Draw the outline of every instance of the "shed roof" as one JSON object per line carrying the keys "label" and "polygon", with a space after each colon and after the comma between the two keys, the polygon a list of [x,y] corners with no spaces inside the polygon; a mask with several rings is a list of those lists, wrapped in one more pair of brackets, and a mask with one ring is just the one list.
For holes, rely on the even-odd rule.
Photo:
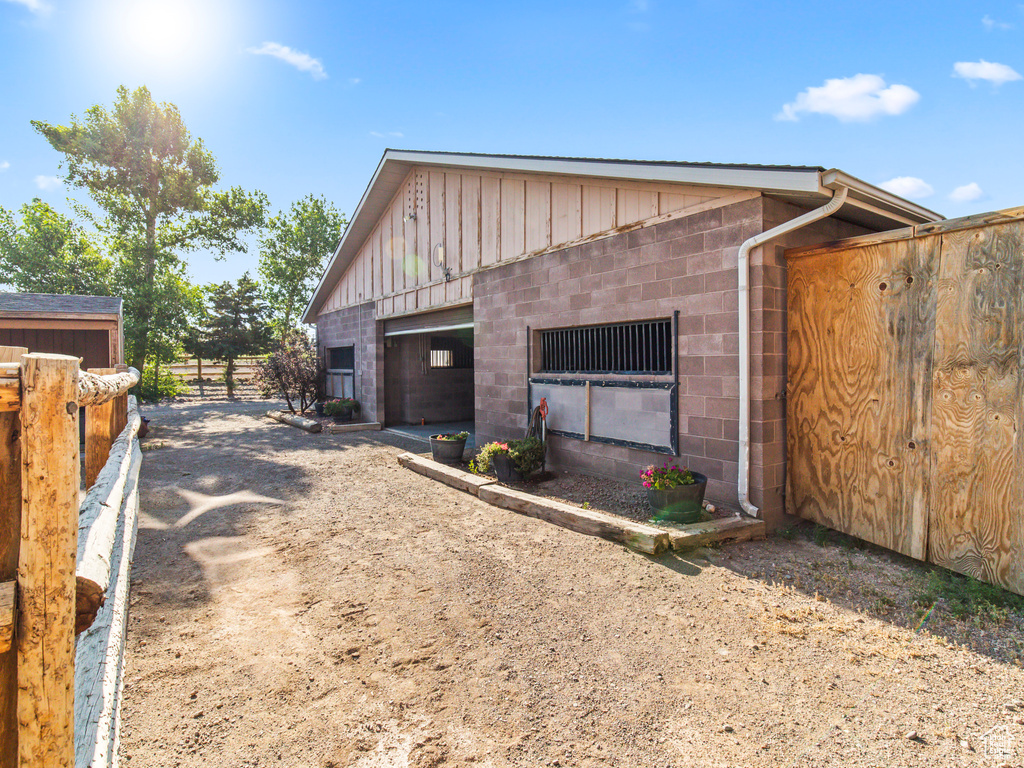
{"label": "shed roof", "polygon": [[421,151],[386,149],[365,191],[303,314],[302,322],[312,322],[320,309],[406,178],[413,167],[444,167],[490,171],[545,174],[757,190],[798,205],[817,207],[828,201],[837,187],[846,186],[850,191],[847,202],[835,216],[878,231],[943,219],[941,215],[835,169],[827,170],[819,166],[728,164],[697,162],[655,161]]}
{"label": "shed roof", "polygon": [[26,314],[77,315],[121,315],[122,299],[117,297],[25,293],[0,293],[0,313],[9,316]]}

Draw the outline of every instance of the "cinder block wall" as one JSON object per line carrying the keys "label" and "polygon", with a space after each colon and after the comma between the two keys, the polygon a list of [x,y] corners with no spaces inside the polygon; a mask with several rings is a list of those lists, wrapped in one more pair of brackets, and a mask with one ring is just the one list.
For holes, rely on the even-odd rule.
{"label": "cinder block wall", "polygon": [[434,333],[426,335],[406,335],[390,337],[389,346],[385,351],[387,399],[396,411],[387,415],[389,424],[420,424],[422,419],[426,423],[473,420],[474,414],[474,374],[472,369],[432,369],[424,366],[423,354],[428,354],[430,336],[446,337],[451,334]]}
{"label": "cinder block wall", "polygon": [[383,376],[377,376],[383,369],[383,346],[382,325],[375,321],[375,306],[372,301],[363,304],[320,315],[317,320],[318,345],[321,355],[327,347],[354,346],[355,359],[354,380],[355,397],[361,404],[363,418],[369,421],[380,421],[383,417]]}
{"label": "cinder block wall", "polygon": [[[737,296],[737,254],[742,241],[804,211],[793,206],[760,197],[495,268],[476,274],[474,284],[477,446],[490,440],[521,436],[527,421],[527,326],[532,330],[669,317],[679,309],[679,432],[680,460],[709,477],[708,499],[736,507],[739,403]],[[781,520],[785,477],[785,268],[780,250],[770,245],[768,255],[752,253],[752,362],[754,402],[752,406],[752,498],[771,525]],[[552,436],[548,464],[636,482],[643,466],[665,461],[664,454]],[[801,231],[795,238],[812,243],[865,231],[829,220]]]}

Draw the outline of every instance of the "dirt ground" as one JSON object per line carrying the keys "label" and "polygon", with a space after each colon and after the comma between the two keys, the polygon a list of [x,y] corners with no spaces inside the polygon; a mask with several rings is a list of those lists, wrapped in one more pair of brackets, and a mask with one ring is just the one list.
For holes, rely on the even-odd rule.
{"label": "dirt ground", "polygon": [[425,446],[384,432],[313,436],[265,418],[263,403],[191,403],[151,408],[152,438],[164,444],[144,455],[142,521],[134,565],[120,757],[127,766],[314,766],[321,768],[476,766],[1017,766],[1024,762],[1024,626],[1016,615],[995,624],[956,621],[939,607],[915,633],[921,610],[913,601],[926,569],[872,549],[816,544],[802,535],[652,558],[497,508],[398,467],[396,454]]}

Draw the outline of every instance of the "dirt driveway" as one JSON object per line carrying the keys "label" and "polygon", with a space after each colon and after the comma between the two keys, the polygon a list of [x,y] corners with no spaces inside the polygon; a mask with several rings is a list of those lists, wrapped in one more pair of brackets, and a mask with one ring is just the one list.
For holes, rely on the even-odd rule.
{"label": "dirt driveway", "polygon": [[[310,435],[260,417],[265,405],[193,404],[154,409],[154,438],[167,444],[144,455],[143,513],[134,568],[121,756],[128,766],[300,766],[369,768],[391,766],[914,766],[1020,765],[1024,756],[1024,687],[1024,669],[993,652],[986,655],[817,596],[801,582],[800,570],[819,548],[808,542],[772,539],[686,557],[651,558],[499,509],[398,467],[396,454],[424,447],[387,435]],[[873,554],[842,553],[852,569],[868,569]]]}

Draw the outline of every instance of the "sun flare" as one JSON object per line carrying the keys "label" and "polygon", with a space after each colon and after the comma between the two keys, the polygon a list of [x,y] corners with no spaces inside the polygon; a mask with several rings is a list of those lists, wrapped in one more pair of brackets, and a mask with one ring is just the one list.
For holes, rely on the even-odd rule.
{"label": "sun flare", "polygon": [[214,3],[191,0],[131,0],[117,3],[113,9],[113,21],[111,27],[117,47],[136,62],[156,64],[165,67],[185,66],[207,52],[220,30]]}

